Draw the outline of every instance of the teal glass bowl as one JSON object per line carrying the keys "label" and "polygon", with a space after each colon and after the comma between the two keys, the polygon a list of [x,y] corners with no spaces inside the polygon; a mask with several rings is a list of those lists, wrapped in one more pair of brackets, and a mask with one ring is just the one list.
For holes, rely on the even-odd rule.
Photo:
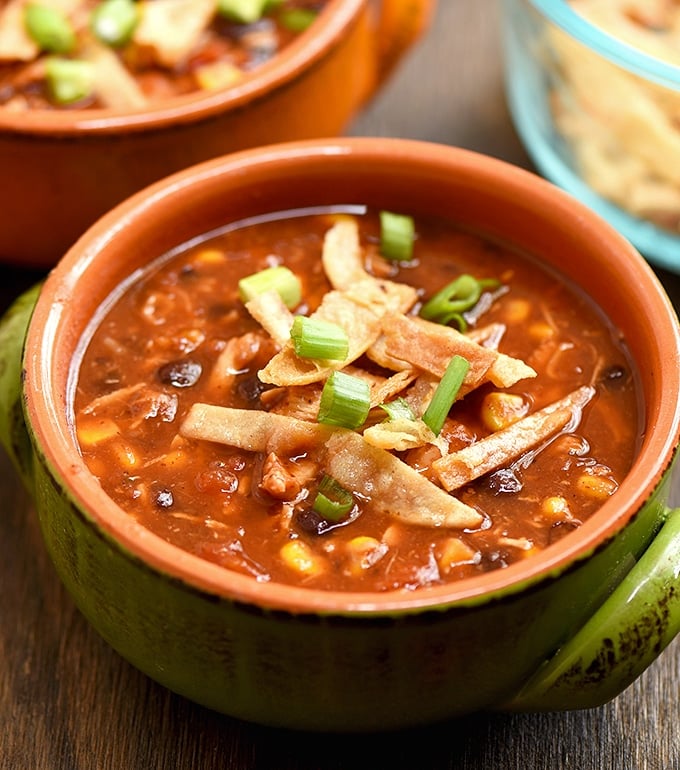
{"label": "teal glass bowl", "polygon": [[[505,63],[505,85],[509,109],[517,132],[538,171],[601,215],[633,244],[653,264],[680,273],[680,122],[680,68],[625,43],[579,15],[566,0],[502,0],[502,29]],[[675,110],[675,125],[670,111]]]}

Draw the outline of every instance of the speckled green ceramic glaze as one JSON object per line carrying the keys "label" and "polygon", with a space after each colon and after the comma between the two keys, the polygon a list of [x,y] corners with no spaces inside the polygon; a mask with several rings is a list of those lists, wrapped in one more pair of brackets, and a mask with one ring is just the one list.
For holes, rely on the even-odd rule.
{"label": "speckled green ceramic glaze", "polygon": [[[46,448],[45,429],[33,425],[41,409],[60,409],[61,366],[50,367],[49,387],[58,395],[45,406],[38,404],[47,385],[35,381],[43,362],[39,350],[66,349],[60,305],[66,295],[50,277],[31,322],[21,368],[23,341],[37,291],[19,300],[0,326],[0,438],[34,496],[45,541],[58,573],[84,615],[108,643],[135,666],[163,685],[197,702],[230,715],[267,724],[315,730],[367,731],[423,724],[487,709],[529,710],[586,708],[606,702],[630,684],[680,631],[680,513],[666,507],[677,441],[671,441],[665,457],[653,458],[659,469],[632,515],[571,557],[552,562],[552,568],[526,570],[513,580],[502,578],[489,590],[418,595],[400,604],[384,602],[380,596],[343,604],[335,593],[325,607],[321,593],[292,588],[279,589],[244,581],[231,591],[225,569],[223,582],[182,565],[157,561],[154,543],[139,544],[107,521],[82,490],[89,484],[74,444],[63,457]],[[398,143],[383,157],[385,169],[400,152],[411,158],[408,170],[414,175],[430,154],[429,165],[479,163],[515,180],[515,172],[476,159],[411,143]],[[121,218],[134,230],[134,206],[142,205],[139,199],[126,210],[111,216],[96,236],[76,247],[88,255],[107,247],[99,236]],[[377,150],[359,140],[347,140],[342,149],[357,154],[359,165]],[[208,169],[212,179],[244,165],[244,157]],[[193,200],[191,185],[179,185],[181,201]],[[521,183],[531,188],[539,182],[520,176]],[[298,147],[282,153],[290,160],[300,151]],[[144,201],[145,213],[158,204]]]}

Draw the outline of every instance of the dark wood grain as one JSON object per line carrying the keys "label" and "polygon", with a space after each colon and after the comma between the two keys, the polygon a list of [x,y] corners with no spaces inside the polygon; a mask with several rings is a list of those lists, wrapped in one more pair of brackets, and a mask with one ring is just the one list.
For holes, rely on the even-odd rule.
{"label": "dark wood grain", "polygon": [[[391,735],[348,737],[298,734],[253,726],[212,713],[164,690],[120,659],[85,623],[56,577],[43,546],[35,514],[3,453],[0,465],[0,770],[133,770],[151,768],[337,770],[348,768],[388,768],[490,770],[678,770],[680,766],[680,640],[673,643],[636,683],[614,701],[591,711],[533,715],[478,714],[450,724]],[[531,168],[512,127],[503,94],[496,4],[491,0],[441,0],[432,30],[376,101],[351,128],[352,133],[411,137],[467,147]],[[0,310],[41,275],[1,268]],[[660,271],[659,275],[675,303],[680,308],[680,278]],[[677,480],[673,499],[680,500]]]}

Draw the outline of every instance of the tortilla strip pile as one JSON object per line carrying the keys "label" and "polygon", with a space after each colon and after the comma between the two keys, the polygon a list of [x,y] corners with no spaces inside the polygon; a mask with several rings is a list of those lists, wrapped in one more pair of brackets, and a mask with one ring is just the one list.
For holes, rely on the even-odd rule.
{"label": "tortilla strip pile", "polygon": [[[510,463],[562,431],[573,428],[595,390],[586,387],[457,452],[450,453],[445,437],[437,435],[420,419],[453,355],[461,355],[471,364],[457,398],[487,382],[503,388],[537,373],[523,362],[495,350],[504,329],[499,323],[470,335],[411,315],[418,293],[410,286],[374,277],[365,270],[356,220],[342,215],[326,233],[322,260],[332,287],[312,316],[343,326],[351,343],[345,361],[323,361],[298,358],[289,335],[294,317],[274,292],[263,293],[247,303],[246,308],[281,348],[258,374],[261,381],[277,386],[261,396],[269,411],[230,408],[206,404],[194,404],[179,430],[184,437],[218,442],[250,451],[283,455],[316,446],[321,469],[349,491],[371,499],[375,507],[409,523],[434,527],[476,528],[484,521],[481,513],[449,494],[479,476]],[[385,421],[381,408],[370,414],[362,432],[322,425],[316,421],[323,382],[337,368],[370,382],[371,410],[399,396],[409,403],[416,417],[401,417]],[[431,465],[439,484],[417,471],[393,453],[429,444],[436,445],[442,456]],[[357,361],[364,355],[393,373],[383,376],[361,368]]]}

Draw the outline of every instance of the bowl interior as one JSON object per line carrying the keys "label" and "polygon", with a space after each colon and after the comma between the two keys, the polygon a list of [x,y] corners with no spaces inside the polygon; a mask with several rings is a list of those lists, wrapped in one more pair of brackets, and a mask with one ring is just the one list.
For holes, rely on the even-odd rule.
{"label": "bowl interior", "polygon": [[[492,591],[501,591],[564,567],[621,528],[643,503],[667,469],[678,441],[678,334],[674,311],[652,271],[634,249],[605,223],[566,194],[530,173],[466,151],[406,140],[344,139],[286,144],[248,151],[205,163],[160,182],[123,203],[89,230],[51,273],[41,296],[29,332],[27,368],[29,420],[45,455],[86,513],[125,547],[159,569],[213,592],[278,607],[339,610],[412,608],[436,602],[466,601]],[[440,215],[539,257],[587,290],[621,331],[638,366],[646,427],[641,455],[617,494],[575,533],[524,563],[455,584],[400,595],[340,594],[258,583],[185,553],[143,530],[108,499],[85,467],[77,451],[70,416],[70,393],[73,387],[72,359],[77,359],[79,340],[113,288],[145,263],[184,242],[236,220],[273,211],[338,203],[371,205],[410,213]]]}

